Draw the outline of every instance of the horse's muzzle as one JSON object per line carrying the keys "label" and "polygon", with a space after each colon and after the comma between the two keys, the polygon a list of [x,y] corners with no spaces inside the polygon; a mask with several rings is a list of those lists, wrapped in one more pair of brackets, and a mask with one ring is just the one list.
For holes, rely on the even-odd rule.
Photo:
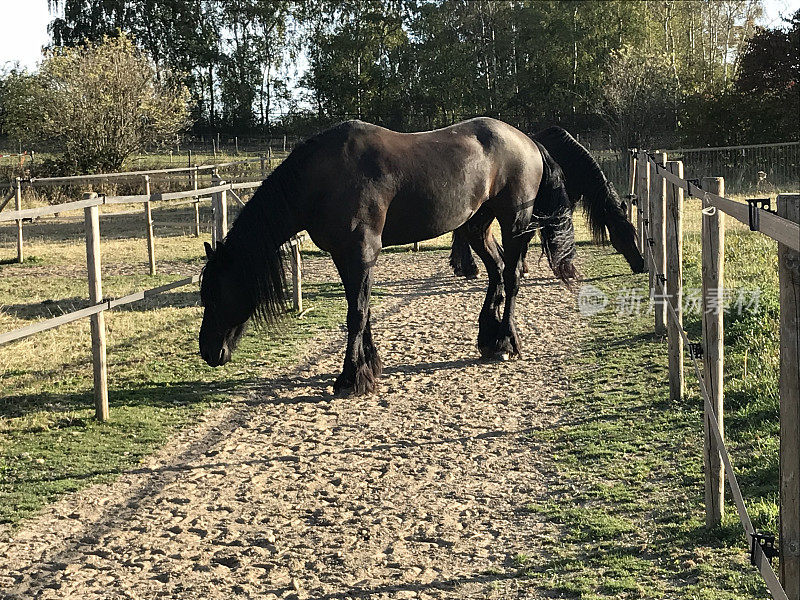
{"label": "horse's muzzle", "polygon": [[222,366],[231,360],[231,352],[223,345],[216,354],[212,351],[205,351],[201,349],[200,353],[202,357],[209,366],[214,367]]}

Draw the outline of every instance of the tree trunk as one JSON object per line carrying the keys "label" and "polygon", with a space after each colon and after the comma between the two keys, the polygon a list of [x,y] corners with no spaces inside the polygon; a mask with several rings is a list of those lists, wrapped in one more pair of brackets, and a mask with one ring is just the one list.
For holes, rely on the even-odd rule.
{"label": "tree trunk", "polygon": [[576,100],[577,96],[577,84],[578,62],[578,29],[577,25],[578,9],[578,5],[576,5],[573,12],[573,53],[572,76],[572,88],[573,92],[572,101],[572,113],[574,116],[577,112]]}
{"label": "tree trunk", "polygon": [[215,123],[215,104],[214,93],[213,70],[213,64],[209,64],[208,69],[209,98],[209,125],[214,127]]}

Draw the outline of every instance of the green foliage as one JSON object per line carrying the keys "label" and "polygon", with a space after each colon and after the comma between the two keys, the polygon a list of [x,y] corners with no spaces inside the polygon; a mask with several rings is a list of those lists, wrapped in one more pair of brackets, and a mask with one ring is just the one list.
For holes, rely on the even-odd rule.
{"label": "green foliage", "polygon": [[[557,122],[578,133],[598,131],[594,139],[606,144],[610,133],[616,146],[671,144],[677,132],[726,138],[736,129],[736,120],[722,119],[721,131],[707,131],[703,115],[742,115],[744,105],[724,101],[739,72],[747,69],[747,40],[753,35],[763,0],[639,0],[502,0],[322,0],[266,2],[255,0],[176,0],[136,3],[124,0],[56,0],[65,13],[50,25],[55,44],[71,45],[114,33],[117,28],[130,32],[160,68],[180,71],[192,92],[198,126],[269,129],[276,121],[302,135],[341,119],[359,118],[406,131],[435,127],[480,114],[496,116],[529,131]],[[289,91],[299,76],[310,110],[299,109]],[[309,63],[305,73],[297,73],[297,59],[302,53]]]}
{"label": "green foliage", "polygon": [[757,143],[796,139],[800,134],[797,83],[800,16],[795,15],[785,31],[759,29],[756,24],[763,11],[763,0],[422,0],[284,0],[280,1],[166,0],[162,2],[132,2],[128,0],[52,0],[64,13],[49,26],[56,45],[65,47],[127,31],[151,58],[158,70],[179,72],[191,92],[197,129],[268,130],[277,125],[289,133],[303,136],[343,119],[359,118],[400,130],[417,130],[436,127],[481,114],[496,116],[529,132],[557,122],[594,146],[639,147]]}
{"label": "green foliage", "polygon": [[649,146],[654,139],[647,134],[663,135],[663,131],[650,127],[654,120],[674,126],[675,103],[676,101],[672,78],[669,69],[669,59],[667,55],[655,53],[647,53],[636,47],[626,46],[613,53],[603,92],[605,102],[603,111],[615,134],[618,144],[623,147]]}
{"label": "green foliage", "polygon": [[37,75],[17,74],[7,84],[6,128],[21,137],[57,141],[64,149],[63,163],[66,170],[81,172],[108,171],[119,170],[127,155],[171,141],[188,123],[188,90],[167,72],[157,73],[144,54],[136,49],[130,37],[122,35],[113,38],[105,37],[98,43],[57,49],[46,56]]}

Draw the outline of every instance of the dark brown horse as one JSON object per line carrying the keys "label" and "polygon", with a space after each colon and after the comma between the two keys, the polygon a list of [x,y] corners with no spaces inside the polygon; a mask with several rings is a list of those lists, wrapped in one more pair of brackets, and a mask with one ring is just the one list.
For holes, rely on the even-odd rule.
{"label": "dark brown horse", "polygon": [[[627,219],[624,208],[614,188],[588,150],[563,128],[552,126],[534,135],[533,139],[544,147],[562,170],[566,188],[573,212],[579,203],[582,205],[594,243],[604,244],[608,238],[615,250],[623,255],[634,273],[644,273],[644,260],[636,244],[636,233],[634,227]],[[455,273],[471,279],[477,276],[477,267],[470,251],[467,232],[464,227],[453,231],[453,240],[450,261]],[[502,248],[494,241],[498,253],[502,254]]]}
{"label": "dark brown horse", "polygon": [[[304,228],[318,247],[330,253],[342,280],[348,304],[347,320],[348,338],[343,370],[334,384],[334,391],[349,390],[359,394],[374,391],[382,366],[371,332],[369,301],[374,267],[381,247],[431,239],[463,226],[470,245],[483,261],[489,273],[489,287],[479,319],[478,347],[483,356],[507,358],[521,352],[512,314],[519,285],[518,269],[532,237],[539,230],[542,246],[555,275],[566,281],[575,277],[573,262],[575,251],[569,199],[557,164],[542,147],[508,124],[490,118],[478,118],[435,131],[405,134],[358,121],[345,122],[317,135],[298,146],[263,183],[214,251],[206,244],[208,260],[202,275],[201,298],[205,309],[199,338],[201,355],[212,367],[227,363],[249,318],[272,321],[283,311],[285,290],[281,245]],[[505,255],[498,256],[489,228],[494,218],[500,223]]]}

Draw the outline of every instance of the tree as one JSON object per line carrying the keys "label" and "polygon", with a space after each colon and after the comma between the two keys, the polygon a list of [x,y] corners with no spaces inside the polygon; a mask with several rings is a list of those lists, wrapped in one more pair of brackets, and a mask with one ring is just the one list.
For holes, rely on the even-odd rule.
{"label": "tree", "polygon": [[114,38],[105,37],[100,43],[57,49],[46,56],[37,75],[19,75],[10,85],[14,101],[7,106],[6,125],[9,131],[54,141],[64,147],[64,165],[71,170],[86,172],[119,170],[129,154],[173,141],[176,133],[188,126],[188,90],[165,70],[158,79],[153,65],[125,34]]}
{"label": "tree", "polygon": [[609,124],[619,147],[645,147],[663,138],[666,132],[673,130],[673,80],[669,66],[671,61],[667,55],[655,53],[646,53],[638,49],[627,47],[614,53],[603,91],[604,99],[602,113]]}
{"label": "tree", "polygon": [[788,140],[796,140],[800,135],[800,123],[798,119],[800,112],[800,9],[788,21],[789,29],[785,31],[780,29],[761,29],[747,41],[741,57],[739,75],[735,85],[735,91],[740,98],[748,101],[747,111],[743,113],[743,127],[752,139],[775,141],[776,134]]}

